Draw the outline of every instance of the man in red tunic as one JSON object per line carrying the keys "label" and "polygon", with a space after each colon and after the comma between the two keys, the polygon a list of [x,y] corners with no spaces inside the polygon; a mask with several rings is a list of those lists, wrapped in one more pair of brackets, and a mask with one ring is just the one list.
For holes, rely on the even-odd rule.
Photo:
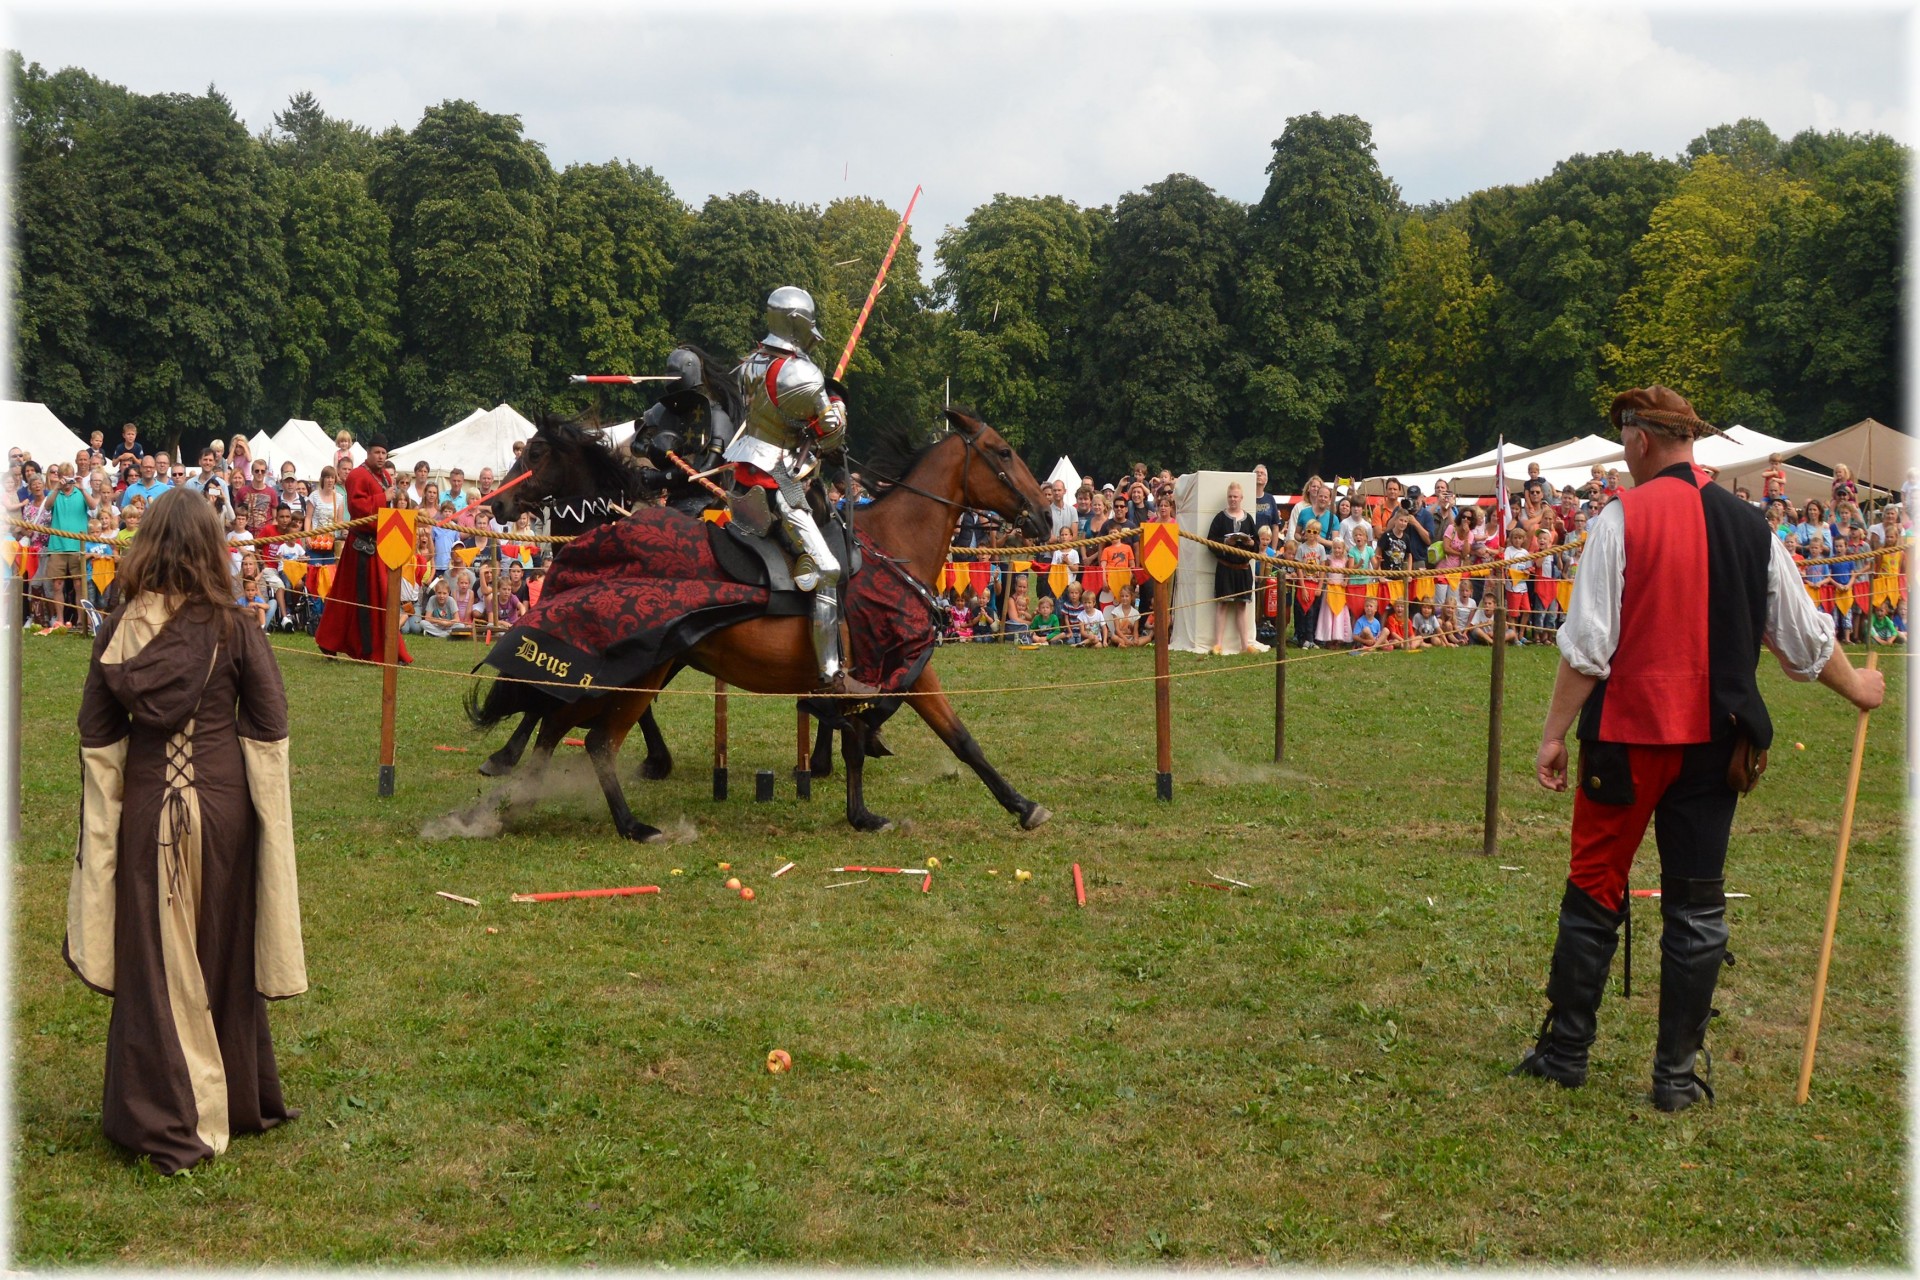
{"label": "man in red tunic", "polygon": [[[376,530],[371,525],[353,528],[344,543],[316,634],[317,647],[325,654],[341,654],[368,661],[382,661],[386,621],[388,573],[376,549]],[[374,516],[384,506],[397,506],[394,475],[387,465],[387,445],[384,437],[376,436],[368,442],[365,460],[346,475],[345,486],[349,519]],[[411,663],[403,639],[397,648],[400,663]]]}
{"label": "man in red tunic", "polygon": [[1736,803],[1755,771],[1733,768],[1770,744],[1772,727],[1754,676],[1761,645],[1771,648],[1790,679],[1817,680],[1864,710],[1879,706],[1885,690],[1882,673],[1854,669],[1834,640],[1833,619],[1813,609],[1793,560],[1756,509],[1715,484],[1694,461],[1694,439],[1712,428],[1676,392],[1657,386],[1621,393],[1610,407],[1634,484],[1590,523],[1558,645],[1562,655],[1535,765],[1539,782],[1553,792],[1568,788],[1567,731],[1575,726],[1580,748],[1569,869],[1546,993],[1550,1006],[1536,1044],[1514,1071],[1574,1087],[1585,1083],[1600,1003],[1624,914],[1629,868],[1651,821],[1661,866],[1661,977],[1651,1101],[1662,1111],[1680,1111],[1713,1095],[1697,1070],[1728,939],[1724,869]]}

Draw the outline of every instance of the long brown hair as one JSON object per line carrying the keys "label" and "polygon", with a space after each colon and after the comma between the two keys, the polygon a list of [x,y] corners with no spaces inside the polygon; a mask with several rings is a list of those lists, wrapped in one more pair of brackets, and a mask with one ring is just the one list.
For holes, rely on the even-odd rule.
{"label": "long brown hair", "polygon": [[220,620],[223,635],[236,610],[228,547],[221,524],[210,505],[182,486],[164,493],[150,505],[117,573],[123,600],[131,601],[144,591],[158,593],[172,601],[177,609]]}

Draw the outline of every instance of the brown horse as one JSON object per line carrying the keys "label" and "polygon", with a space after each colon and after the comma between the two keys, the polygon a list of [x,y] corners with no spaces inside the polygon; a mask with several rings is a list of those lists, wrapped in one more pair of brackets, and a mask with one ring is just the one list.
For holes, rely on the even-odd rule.
{"label": "brown horse", "polygon": [[[540,726],[528,772],[537,781],[564,735],[584,728],[587,749],[619,834],[641,842],[662,839],[661,832],[633,816],[616,773],[618,748],[677,668],[687,664],[747,691],[807,697],[817,688],[818,678],[808,618],[783,616],[751,619],[716,630],[671,662],[646,673],[632,688],[566,702],[526,686],[494,682],[484,702],[471,708],[474,721],[484,727],[521,711],[540,711]],[[952,432],[916,456],[903,477],[855,515],[856,525],[923,585],[935,581],[964,510],[992,510],[1037,535],[1046,527],[1046,501],[1027,467],[998,432],[967,413],[949,409]],[[995,771],[952,707],[929,663],[909,689],[906,700],[943,742],[978,774],[1000,804],[1030,830],[1050,818],[1049,810],[1021,795]],[[866,808],[863,797],[863,769],[869,734],[859,716],[844,719],[843,749],[848,771],[847,817],[860,830],[882,830],[891,824]],[[862,572],[890,571],[872,562]]]}

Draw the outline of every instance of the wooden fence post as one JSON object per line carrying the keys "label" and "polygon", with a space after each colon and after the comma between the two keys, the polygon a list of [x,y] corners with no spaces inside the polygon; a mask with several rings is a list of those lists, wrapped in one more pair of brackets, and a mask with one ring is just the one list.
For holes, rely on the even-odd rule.
{"label": "wooden fence post", "polygon": [[1495,856],[1498,848],[1499,800],[1507,613],[1504,566],[1497,573],[1489,571],[1488,588],[1496,593],[1493,621],[1486,778],[1483,853],[1487,857]]}
{"label": "wooden fence post", "polygon": [[803,800],[811,800],[811,718],[803,705],[797,708],[796,751],[796,765],[793,773],[796,798]]}
{"label": "wooden fence post", "polygon": [[724,801],[728,794],[728,701],[726,681],[716,678],[714,684],[715,691],[714,706],[712,796],[715,801]]}
{"label": "wooden fence post", "polygon": [[1284,763],[1286,696],[1286,659],[1285,650],[1287,633],[1290,628],[1290,591],[1286,570],[1276,568],[1278,603],[1275,620],[1274,655],[1274,723],[1273,760],[1276,765]]}
{"label": "wooden fence post", "polygon": [[401,606],[400,591],[402,573],[399,564],[387,568],[387,590],[384,614],[382,699],[378,791],[379,797],[390,797],[395,794],[395,757],[398,649]]}
{"label": "wooden fence post", "polygon": [[1156,778],[1156,794],[1158,799],[1169,802],[1172,798],[1170,671],[1169,647],[1170,643],[1170,617],[1177,572],[1155,586],[1155,700],[1157,769]]}

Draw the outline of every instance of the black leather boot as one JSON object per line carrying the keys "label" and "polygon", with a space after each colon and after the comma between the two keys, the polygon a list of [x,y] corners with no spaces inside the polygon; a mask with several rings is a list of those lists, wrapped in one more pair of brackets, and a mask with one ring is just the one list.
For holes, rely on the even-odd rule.
{"label": "black leather boot", "polygon": [[1728,941],[1723,880],[1695,880],[1662,877],[1661,983],[1657,1043],[1653,1070],[1652,1101],[1659,1110],[1675,1113],[1714,1096],[1706,1078],[1695,1070],[1697,1056],[1706,1059],[1709,1077],[1711,1060],[1703,1048],[1708,1024],[1715,1012],[1712,1001]]}
{"label": "black leather boot", "polygon": [[1567,1088],[1579,1087],[1587,1080],[1589,1051],[1597,1035],[1597,1013],[1617,943],[1622,914],[1605,909],[1569,881],[1561,905],[1557,937],[1546,993],[1550,1004],[1537,1041],[1510,1074],[1534,1076],[1554,1081]]}

